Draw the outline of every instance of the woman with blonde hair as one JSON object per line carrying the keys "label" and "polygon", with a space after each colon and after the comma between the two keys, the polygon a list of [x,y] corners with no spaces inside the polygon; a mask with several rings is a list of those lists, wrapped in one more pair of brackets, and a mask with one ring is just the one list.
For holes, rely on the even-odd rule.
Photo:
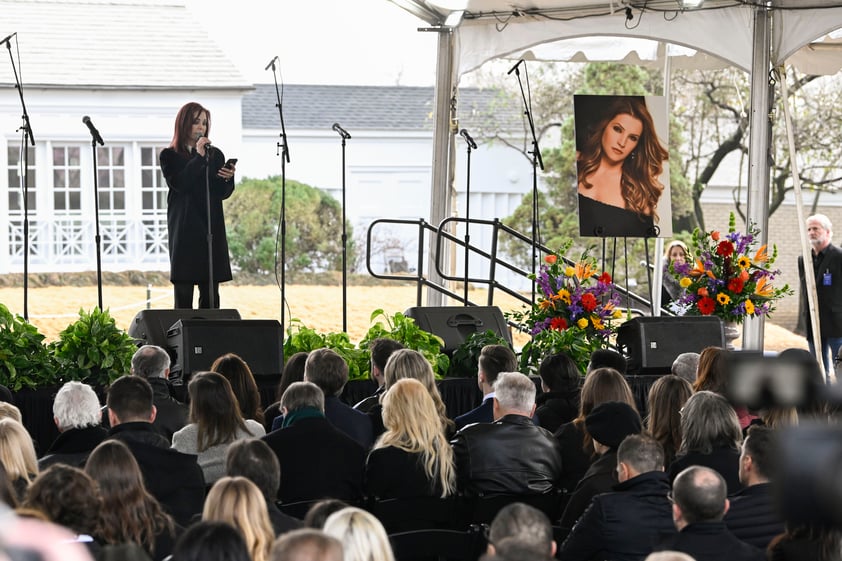
{"label": "woman with blonde hair", "polygon": [[166,513],[158,502],[146,489],[139,466],[129,448],[121,441],[111,439],[99,444],[88,457],[84,470],[98,485],[103,502],[100,527],[98,537],[108,544],[134,543],[139,545],[155,560],[162,560],[171,553],[176,540],[176,529],[172,517]]}
{"label": "woman with blonde hair", "polygon": [[244,420],[240,412],[238,403],[230,384],[224,376],[215,372],[200,372],[193,377],[188,386],[188,392],[190,399],[190,424],[173,434],[172,448],[184,453],[196,454],[207,485],[211,484],[224,475],[225,454],[229,445],[234,441],[244,438],[260,437],[266,434],[262,424],[250,419]]}
{"label": "woman with blonde hair", "polygon": [[381,401],[383,420],[386,430],[377,440],[366,461],[366,487],[368,495],[381,499],[431,496],[444,498],[455,492],[455,472],[452,449],[444,435],[439,417],[433,400],[422,383],[413,379],[403,379],[396,382],[384,395]]}
{"label": "woman with blonde hair", "polygon": [[0,461],[5,469],[9,480],[12,484],[18,500],[22,500],[28,486],[35,478],[39,472],[34,444],[29,434],[22,424],[9,417],[0,419]]}
{"label": "woman with blonde hair", "polygon": [[266,561],[275,536],[271,525],[265,500],[257,486],[245,477],[222,477],[212,487],[206,499],[202,517],[202,521],[215,521],[228,523],[239,530],[245,541],[253,561]]}
{"label": "woman with blonde hair", "polygon": [[593,441],[585,426],[585,419],[597,405],[611,401],[619,401],[627,404],[637,411],[637,407],[631,390],[623,375],[613,368],[597,368],[586,375],[580,395],[579,414],[574,420],[561,426],[554,434],[561,446],[562,466],[563,473],[560,486],[570,492],[574,490],[577,484],[581,480],[596,457]]}
{"label": "woman with blonde hair", "polygon": [[688,381],[675,375],[666,375],[661,377],[653,384],[648,393],[648,414],[646,422],[646,426],[650,435],[661,444],[664,450],[664,467],[669,466],[681,445],[681,409],[693,393],[692,387]]}
{"label": "woman with blonde hair", "polygon": [[344,561],[396,561],[388,537],[383,526],[375,516],[361,509],[353,507],[348,507],[330,515],[325,523],[324,529],[325,533],[338,539],[343,544]]}
{"label": "woman with blonde hair", "polygon": [[390,356],[384,368],[385,390],[384,396],[398,380],[409,378],[415,379],[421,382],[427,390],[434,403],[445,433],[448,438],[453,434],[456,425],[447,415],[445,406],[435,382],[435,377],[430,363],[420,352],[409,349],[399,349]]}

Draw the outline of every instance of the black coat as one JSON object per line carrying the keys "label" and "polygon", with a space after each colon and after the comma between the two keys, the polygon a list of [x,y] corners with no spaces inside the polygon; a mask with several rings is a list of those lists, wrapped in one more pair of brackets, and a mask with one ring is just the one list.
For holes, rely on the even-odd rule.
{"label": "black coat", "polygon": [[563,471],[560,485],[567,493],[572,493],[589,468],[592,462],[596,459],[596,455],[590,451],[583,450],[584,442],[584,423],[577,424],[572,421],[563,425],[553,434],[560,446]]}
{"label": "black coat", "polygon": [[202,512],[205,495],[205,483],[202,471],[198,464],[196,455],[182,453],[170,448],[170,444],[150,423],[138,422],[129,422],[110,428],[109,437],[120,440],[128,446],[138,463],[144,478],[147,489],[161,504],[180,526],[187,527],[193,515]]}
{"label": "black coat", "polygon": [[738,538],[750,544],[765,550],[773,538],[785,531],[783,519],[776,510],[772,495],[771,483],[763,483],[747,487],[735,495],[729,497],[730,507],[724,519],[729,530]]}
{"label": "black coat", "polygon": [[558,486],[562,471],[562,462],[557,442],[548,431],[535,425],[529,417],[513,414],[503,417],[492,423],[478,423],[468,426],[456,433],[452,441],[457,475],[457,486],[460,492],[470,496],[497,494],[543,494],[553,492]]}
{"label": "black coat", "polygon": [[[167,379],[159,377],[146,378],[153,390],[153,402],[157,411],[155,419],[152,423],[157,432],[163,436],[171,443],[173,434],[185,426],[188,421],[189,407],[172,396],[170,384]],[[102,413],[103,425],[106,429],[110,428],[107,406],[102,406]]]}
{"label": "black coat", "polygon": [[[816,281],[817,307],[819,314],[819,326],[822,338],[835,337],[842,337],[842,250],[831,242],[823,251],[814,268]],[[811,337],[812,329],[808,311],[805,276],[802,256],[798,258],[798,269],[800,284],[799,297],[799,326],[803,325],[807,335]],[[830,284],[826,285],[824,281],[824,274],[830,274]]]}
{"label": "black coat", "polygon": [[366,494],[371,498],[382,499],[426,497],[440,497],[442,493],[442,487],[438,478],[429,478],[425,471],[421,454],[410,453],[393,446],[389,446],[373,450],[369,453],[366,464],[365,479]]}
{"label": "black coat", "polygon": [[585,475],[576,487],[565,508],[560,521],[560,526],[564,528],[571,528],[588,507],[595,496],[602,493],[610,492],[618,482],[616,473],[617,461],[617,449],[612,449],[601,456],[591,465]]}
{"label": "black coat", "polygon": [[573,420],[578,416],[578,412],[580,395],[580,390],[576,390],[567,392],[547,392],[540,395],[536,398],[537,409],[536,410],[536,416],[539,420],[541,426],[553,433],[557,431],[560,426]]}
{"label": "black coat", "polygon": [[366,453],[361,445],[335,427],[326,418],[304,418],[287,427],[273,431],[262,438],[272,449],[279,459],[281,470],[281,480],[277,498],[283,502],[293,502],[329,498],[356,501],[363,497],[363,477]]}
{"label": "black coat", "polygon": [[676,551],[688,554],[696,561],[766,561],[765,552],[738,539],[729,531],[723,522],[701,522],[688,525],[678,533],[661,540],[654,551]]}
{"label": "black coat", "polygon": [[170,147],[162,151],[160,155],[161,170],[169,188],[167,203],[167,216],[171,270],[170,281],[175,282],[200,282],[208,280],[207,223],[207,206],[206,169],[210,171],[210,216],[213,239],[213,270],[214,280],[220,282],[232,280],[222,202],[234,192],[234,182],[217,178],[217,172],[226,160],[221,150],[212,148],[209,163],[194,150],[190,155],[180,154]]}
{"label": "black coat", "polygon": [[708,467],[718,472],[725,479],[728,494],[730,495],[742,490],[743,486],[739,479],[739,462],[740,450],[728,447],[715,448],[710,454],[703,454],[699,452],[691,452],[677,457],[669,466],[668,472],[671,483],[682,470],[693,465]]}
{"label": "black coat", "polygon": [[615,486],[613,492],[601,494],[593,498],[592,502],[561,546],[559,558],[569,561],[581,561],[610,559],[614,561],[638,561],[645,558],[662,538],[675,533],[671,504],[666,496],[671,488],[664,472],[647,472]]}
{"label": "black coat", "polygon": [[81,428],[71,428],[59,434],[45,454],[38,463],[41,472],[53,464],[61,463],[76,467],[83,468],[91,451],[107,437],[108,431],[100,425]]}

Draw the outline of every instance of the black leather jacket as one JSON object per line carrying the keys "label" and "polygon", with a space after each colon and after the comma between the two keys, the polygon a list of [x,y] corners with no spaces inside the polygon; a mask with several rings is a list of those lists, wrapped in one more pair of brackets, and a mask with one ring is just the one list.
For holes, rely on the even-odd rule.
{"label": "black leather jacket", "polygon": [[467,426],[457,433],[452,441],[457,474],[457,488],[463,495],[478,496],[496,494],[542,494],[551,492],[557,487],[562,471],[559,444],[549,431],[535,425],[529,417],[518,415],[507,415],[492,423],[479,423]]}

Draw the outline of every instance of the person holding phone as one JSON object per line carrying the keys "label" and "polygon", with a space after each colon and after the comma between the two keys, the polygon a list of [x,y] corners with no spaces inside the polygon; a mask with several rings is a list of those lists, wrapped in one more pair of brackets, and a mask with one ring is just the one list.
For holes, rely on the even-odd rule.
{"label": "person holding phone", "polygon": [[159,160],[162,173],[169,188],[167,214],[171,271],[170,278],[174,288],[174,308],[193,308],[193,287],[199,285],[199,308],[211,308],[208,250],[208,213],[210,217],[210,231],[212,235],[213,285],[213,307],[220,307],[218,291],[219,283],[232,280],[222,201],[230,197],[234,191],[235,159],[226,162],[223,152],[211,143],[209,136],[211,118],[208,110],[198,103],[190,102],[181,107],[175,119],[173,138],[169,146],[160,153]]}

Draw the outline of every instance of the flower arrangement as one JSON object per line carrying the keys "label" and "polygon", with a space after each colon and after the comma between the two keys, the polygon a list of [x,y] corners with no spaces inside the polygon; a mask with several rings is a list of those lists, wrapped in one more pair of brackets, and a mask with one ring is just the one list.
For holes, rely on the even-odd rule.
{"label": "flower arrangement", "polygon": [[723,236],[719,231],[701,232],[697,228],[693,234],[691,248],[693,259],[683,264],[672,264],[669,269],[683,290],[683,295],[670,306],[678,315],[689,315],[718,316],[725,322],[743,323],[746,317],[768,315],[774,310],[776,300],[794,292],[785,284],[777,289],[772,283],[780,271],[770,268],[777,258],[777,249],[774,245],[770,256],[766,244],[755,249],[759,229],[750,223],[746,234],[735,230],[735,215],[731,213],[729,221],[729,232]]}
{"label": "flower arrangement", "polygon": [[609,274],[605,272],[598,274],[597,262],[585,252],[574,265],[566,265],[562,256],[572,244],[568,242],[559,252],[547,254],[535,278],[540,294],[535,304],[522,310],[508,313],[508,317],[528,330],[533,337],[522,349],[520,364],[522,371],[534,369],[546,355],[565,351],[578,364],[583,372],[594,350],[606,347],[610,336],[617,332],[611,321],[623,316],[619,308],[620,298]]}

